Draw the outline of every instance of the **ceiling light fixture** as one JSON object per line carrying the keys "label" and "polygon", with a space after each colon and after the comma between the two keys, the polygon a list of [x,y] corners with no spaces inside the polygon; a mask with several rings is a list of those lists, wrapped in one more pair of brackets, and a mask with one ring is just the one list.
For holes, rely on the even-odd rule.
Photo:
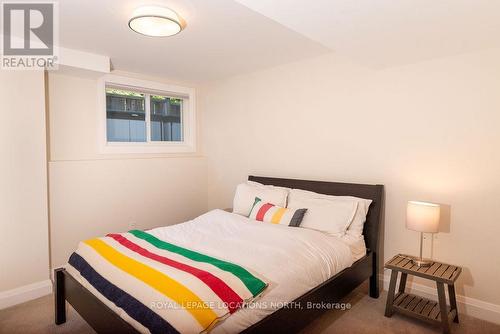
{"label": "ceiling light fixture", "polygon": [[182,19],[178,16],[176,12],[166,7],[152,6],[144,6],[138,8],[134,11],[133,15],[128,24],[131,29],[136,32],[143,35],[155,37],[163,37],[176,35],[178,33],[184,28]]}

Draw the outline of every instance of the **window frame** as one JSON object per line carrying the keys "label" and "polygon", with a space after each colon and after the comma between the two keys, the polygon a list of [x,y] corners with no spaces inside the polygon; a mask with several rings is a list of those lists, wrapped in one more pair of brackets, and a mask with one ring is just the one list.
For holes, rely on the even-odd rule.
{"label": "window frame", "polygon": [[[191,153],[196,152],[196,125],[195,90],[194,88],[172,85],[151,81],[120,76],[114,75],[106,75],[99,80],[98,89],[99,133],[100,153],[105,154],[144,154],[167,153]],[[111,87],[126,90],[130,90],[145,94],[172,97],[183,98],[183,106],[181,111],[182,133],[183,141],[151,141],[151,129],[150,98],[145,98],[145,108],[146,142],[108,142],[107,137],[106,87]]]}

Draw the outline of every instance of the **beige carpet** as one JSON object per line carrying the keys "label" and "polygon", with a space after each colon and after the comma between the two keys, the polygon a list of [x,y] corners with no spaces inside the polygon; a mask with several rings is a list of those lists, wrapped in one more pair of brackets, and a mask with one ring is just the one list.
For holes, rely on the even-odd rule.
{"label": "beige carpet", "polygon": [[[361,287],[348,296],[344,301],[352,304],[352,309],[345,311],[329,311],[309,325],[303,332],[304,334],[315,333],[388,333],[441,333],[440,328],[396,314],[391,318],[384,317],[384,311],[386,294],[384,292],[379,299],[373,299],[367,296],[365,287]],[[53,325],[53,296],[47,296],[42,298],[0,311],[0,333],[13,334],[28,334],[32,333],[41,334],[64,333],[81,334],[94,332],[72,308],[68,308],[67,322],[60,326]],[[486,334],[500,333],[500,326],[470,317],[461,314],[460,325],[452,324],[452,333],[477,333]]]}

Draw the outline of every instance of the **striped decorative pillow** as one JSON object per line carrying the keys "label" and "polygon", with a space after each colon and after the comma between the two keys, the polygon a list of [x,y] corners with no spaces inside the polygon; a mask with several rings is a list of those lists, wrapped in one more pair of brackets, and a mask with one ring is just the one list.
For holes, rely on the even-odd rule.
{"label": "striped decorative pillow", "polygon": [[305,213],[306,213],[307,209],[292,209],[280,207],[272,204],[263,202],[260,198],[256,197],[253,206],[249,215],[249,218],[259,221],[296,227],[300,226]]}

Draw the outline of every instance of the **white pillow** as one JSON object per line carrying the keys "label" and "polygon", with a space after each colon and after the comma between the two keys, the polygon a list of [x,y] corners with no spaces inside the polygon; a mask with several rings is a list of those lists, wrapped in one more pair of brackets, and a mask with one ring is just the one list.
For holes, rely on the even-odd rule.
{"label": "white pillow", "polygon": [[301,198],[294,197],[289,200],[288,207],[293,209],[300,208],[308,208],[300,225],[300,226],[327,233],[339,237],[344,235],[356,212],[358,205],[358,203],[350,201],[335,201],[319,198]]}
{"label": "white pillow", "polygon": [[247,181],[246,183],[242,183],[237,186],[233,202],[233,212],[248,217],[256,197],[260,198],[263,201],[282,207],[286,207],[289,188],[277,187],[269,185],[265,185],[251,181]]}
{"label": "white pillow", "polygon": [[355,216],[353,220],[346,233],[347,234],[354,237],[361,237],[363,234],[364,223],[365,223],[369,208],[372,200],[365,199],[349,196],[341,196],[347,199],[354,199],[358,201],[358,208]]}
{"label": "white pillow", "polygon": [[[323,213],[331,215],[324,217],[313,215],[313,219],[324,219],[325,222],[316,221],[312,224],[323,226],[329,224],[335,224],[334,227],[325,228],[322,230],[339,231],[343,225],[338,221],[343,217],[347,217],[347,209],[349,205],[342,206],[337,203],[342,202],[350,203],[356,207],[353,215],[347,225],[345,230],[334,233],[328,232],[339,236],[346,234],[356,237],[360,237],[363,233],[363,228],[371,201],[371,200],[350,196],[336,196],[328,195],[297,189],[291,189],[288,200],[288,206],[300,205],[304,200],[318,201],[316,200],[331,201],[333,204],[329,207],[332,211],[328,214],[324,209]],[[306,227],[307,221],[307,215],[312,213],[310,212],[314,210],[302,204],[302,207],[309,209],[300,227]],[[333,220],[337,223],[332,223]]]}
{"label": "white pillow", "polygon": [[320,198],[316,198],[296,196],[290,196],[289,199],[288,208],[307,208],[307,210],[302,221],[300,227],[308,228],[328,233],[328,234],[336,236],[343,236],[351,222],[356,212],[358,203],[351,201],[333,200]]}

